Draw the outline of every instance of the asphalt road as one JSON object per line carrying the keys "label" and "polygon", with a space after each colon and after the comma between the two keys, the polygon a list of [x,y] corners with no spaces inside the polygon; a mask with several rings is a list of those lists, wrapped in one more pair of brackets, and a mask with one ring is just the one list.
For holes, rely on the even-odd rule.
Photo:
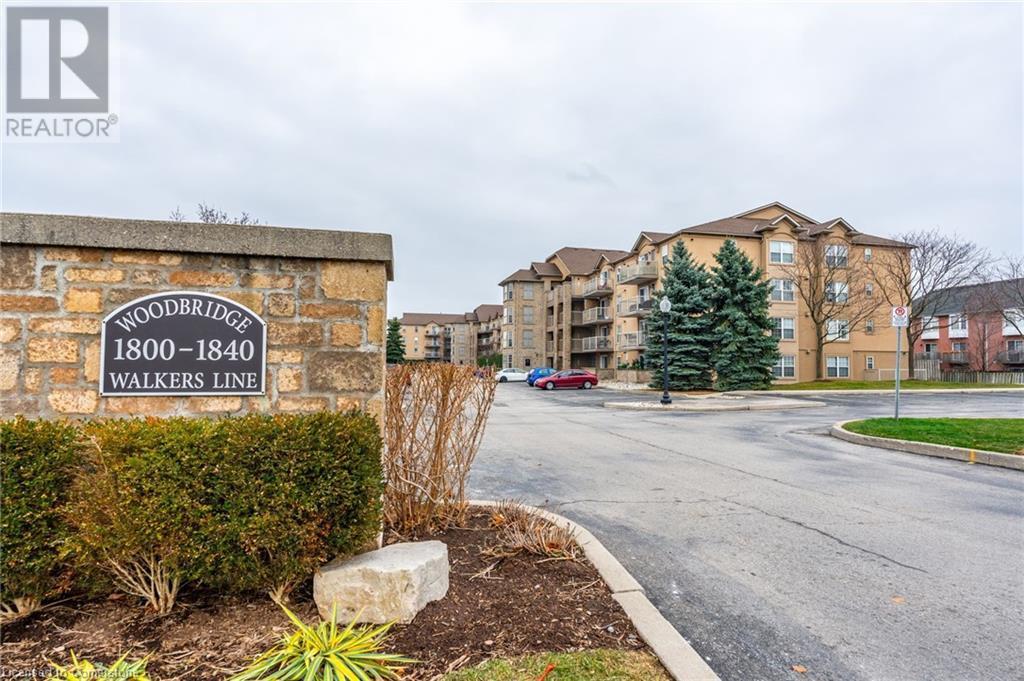
{"label": "asphalt road", "polygon": [[[827,407],[776,412],[654,413],[602,409],[602,401],[630,397],[605,390],[540,392],[520,384],[501,385],[469,486],[474,498],[514,498],[551,508],[589,527],[640,581],[653,602],[725,680],[790,679],[999,680],[1024,678],[1024,473],[881,450],[840,441],[827,435],[827,426],[842,419],[891,414],[891,397],[871,395],[813,396]],[[1021,392],[904,396],[903,415],[1022,416],[1024,401]],[[791,665],[805,666],[806,674],[792,672]]]}

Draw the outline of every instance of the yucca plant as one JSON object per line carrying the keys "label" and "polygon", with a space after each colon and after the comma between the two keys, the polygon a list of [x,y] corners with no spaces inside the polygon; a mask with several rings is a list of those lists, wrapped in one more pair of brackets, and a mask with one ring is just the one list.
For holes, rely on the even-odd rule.
{"label": "yucca plant", "polygon": [[322,621],[315,626],[305,625],[294,613],[282,606],[284,611],[295,627],[294,631],[286,636],[275,646],[261,655],[244,671],[232,677],[230,681],[377,681],[399,678],[398,673],[405,665],[412,664],[414,660],[398,655],[379,652],[392,623],[371,627],[357,627],[354,620],[341,630],[335,621],[336,608],[329,621]]}
{"label": "yucca plant", "polygon": [[50,662],[56,672],[53,677],[65,681],[94,681],[98,679],[116,679],[120,681],[151,681],[145,669],[149,658],[128,662],[127,653],[110,665],[96,664],[84,659],[79,660],[71,650],[71,663],[65,666]]}

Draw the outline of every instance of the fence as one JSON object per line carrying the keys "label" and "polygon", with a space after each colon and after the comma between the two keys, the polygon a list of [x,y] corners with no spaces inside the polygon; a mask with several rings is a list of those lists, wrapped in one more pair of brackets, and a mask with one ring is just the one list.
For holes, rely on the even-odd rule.
{"label": "fence", "polygon": [[991,384],[996,385],[1024,385],[1024,371],[989,372],[971,371],[946,371],[941,374],[940,380],[944,382]]}

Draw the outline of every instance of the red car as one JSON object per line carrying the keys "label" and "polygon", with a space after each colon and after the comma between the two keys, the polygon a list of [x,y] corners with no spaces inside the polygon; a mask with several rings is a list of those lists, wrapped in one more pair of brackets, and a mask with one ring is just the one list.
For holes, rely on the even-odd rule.
{"label": "red car", "polygon": [[598,378],[594,373],[581,369],[567,369],[537,380],[534,382],[535,387],[548,390],[552,390],[556,388],[578,388],[589,389],[598,384]]}

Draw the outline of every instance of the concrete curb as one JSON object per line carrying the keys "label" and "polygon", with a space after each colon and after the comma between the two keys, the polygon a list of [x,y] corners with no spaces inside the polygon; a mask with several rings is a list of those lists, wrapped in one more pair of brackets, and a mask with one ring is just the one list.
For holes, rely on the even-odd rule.
{"label": "concrete curb", "polygon": [[[752,391],[736,391],[726,394],[747,395],[771,395],[795,397],[803,395],[817,396],[861,394],[868,395],[894,395],[894,388],[881,390],[871,389],[843,389],[821,390],[774,390]],[[1003,392],[1024,392],[1024,387],[998,387],[988,388],[966,389],[962,388],[952,389],[912,389],[902,388],[901,395],[927,395],[960,394]]]}
{"label": "concrete curb", "polygon": [[[673,679],[677,681],[719,681],[719,677],[646,597],[643,588],[621,564],[589,530],[565,517],[537,507],[522,505],[526,510],[574,533],[577,542],[610,589],[614,598],[621,606],[636,628],[641,637],[645,641]],[[496,507],[501,502],[493,501],[469,501],[470,506]]]}
{"label": "concrete curb", "polygon": [[606,408],[613,409],[639,411],[722,412],[751,411],[768,411],[823,407],[829,406],[825,403],[803,400],[787,400],[780,404],[780,399],[766,403],[730,404],[674,401],[668,405],[661,405],[660,402],[648,401],[618,402],[606,402],[602,404]]}
{"label": "concrete curb", "polygon": [[1017,470],[1024,471],[1024,456],[927,443],[858,434],[845,429],[846,424],[864,419],[852,419],[834,423],[829,431],[832,436],[849,442],[896,451],[982,464]]}

